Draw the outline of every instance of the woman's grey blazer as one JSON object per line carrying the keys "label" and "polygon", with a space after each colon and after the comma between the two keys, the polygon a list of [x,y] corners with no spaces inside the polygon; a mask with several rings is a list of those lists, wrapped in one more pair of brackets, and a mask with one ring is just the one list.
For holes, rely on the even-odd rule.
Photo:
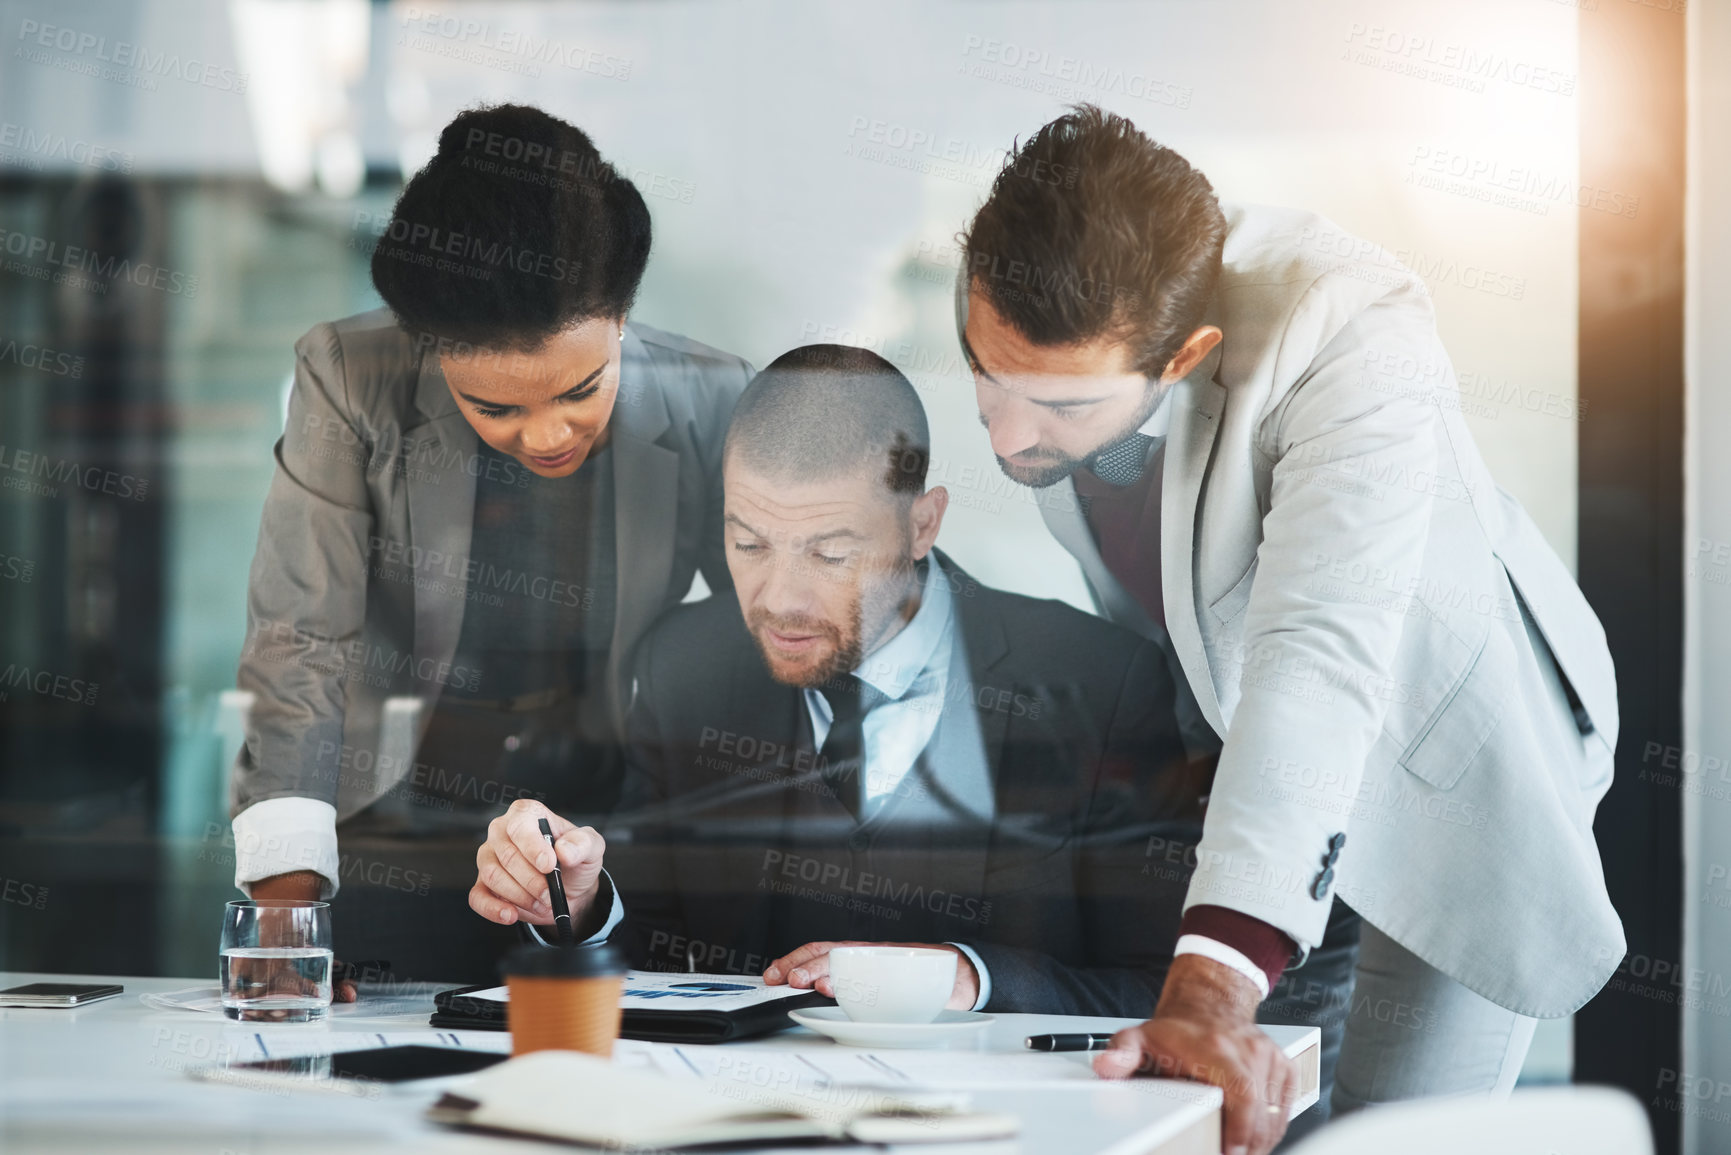
{"label": "woman's grey blazer", "polygon": [[[249,580],[248,631],[237,683],[255,696],[233,778],[232,812],[274,797],[303,797],[331,803],[342,819],[367,806],[411,769],[404,757],[380,756],[386,699],[419,698],[422,727],[444,686],[468,687],[472,678],[485,698],[484,672],[452,665],[473,569],[469,554],[479,440],[448,392],[437,354],[400,329],[388,309],[317,325],[297,342],[295,379]],[[618,576],[607,705],[617,726],[622,720],[630,651],[658,614],[684,597],[699,569],[712,589],[730,585],[721,538],[721,457],[727,423],[752,369],[738,357],[641,325],[625,326],[619,396],[611,421]],[[559,575],[532,575],[550,588]]]}

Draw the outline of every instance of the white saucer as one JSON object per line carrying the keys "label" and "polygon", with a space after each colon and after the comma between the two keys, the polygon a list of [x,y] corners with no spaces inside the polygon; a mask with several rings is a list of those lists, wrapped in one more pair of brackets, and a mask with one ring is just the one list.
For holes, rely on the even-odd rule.
{"label": "white saucer", "polygon": [[788,1011],[789,1017],[800,1024],[825,1035],[844,1045],[866,1047],[907,1048],[936,1046],[955,1039],[968,1036],[994,1021],[992,1015],[968,1011],[944,1010],[934,1022],[920,1024],[853,1021],[838,1007],[819,1007]]}

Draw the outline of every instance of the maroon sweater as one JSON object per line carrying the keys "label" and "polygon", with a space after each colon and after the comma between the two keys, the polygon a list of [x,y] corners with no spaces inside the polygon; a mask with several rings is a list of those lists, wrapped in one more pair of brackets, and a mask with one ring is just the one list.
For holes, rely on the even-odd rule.
{"label": "maroon sweater", "polygon": [[[1166,617],[1161,585],[1160,544],[1161,475],[1165,448],[1162,442],[1138,482],[1126,487],[1111,486],[1083,468],[1072,476],[1094,541],[1107,568],[1153,620],[1165,628]],[[1200,934],[1240,951],[1264,972],[1272,989],[1296,952],[1295,942],[1283,932],[1255,918],[1224,907],[1197,904],[1184,913],[1179,934]]]}

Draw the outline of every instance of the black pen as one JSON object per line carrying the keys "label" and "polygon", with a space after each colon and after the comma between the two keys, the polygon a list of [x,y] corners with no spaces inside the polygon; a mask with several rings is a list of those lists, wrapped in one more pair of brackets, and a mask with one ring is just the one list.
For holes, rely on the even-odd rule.
{"label": "black pen", "polygon": [[546,875],[550,893],[550,902],[562,943],[574,943],[572,922],[564,892],[554,837],[548,820],[542,817],[539,821],[539,828],[550,848],[554,850],[554,860],[552,870]]}
{"label": "black pen", "polygon": [[1030,1050],[1044,1052],[1069,1052],[1103,1050],[1108,1048],[1112,1038],[1111,1034],[1091,1033],[1038,1034],[1024,1039],[1024,1047]]}

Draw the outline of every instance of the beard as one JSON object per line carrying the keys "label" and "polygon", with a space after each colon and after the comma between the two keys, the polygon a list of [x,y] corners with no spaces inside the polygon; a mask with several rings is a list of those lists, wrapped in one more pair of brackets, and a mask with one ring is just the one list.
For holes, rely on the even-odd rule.
{"label": "beard", "polygon": [[997,459],[1001,471],[1014,482],[1027,487],[1041,489],[1057,484],[1091,461],[1097,450],[1085,457],[1074,457],[1054,450],[1036,449],[1040,460],[1038,464],[1028,465],[1014,464],[1000,455]]}
{"label": "beard", "polygon": [[[774,681],[804,689],[818,689],[857,668],[864,657],[865,621],[873,622],[874,647],[896,617],[906,620],[910,587],[918,572],[918,565],[908,554],[912,537],[905,537],[902,551],[882,578],[871,582],[852,599],[842,624],[805,615],[776,615],[756,609],[747,618],[747,626]],[[792,660],[778,652],[766,636],[767,629],[786,634],[810,634],[823,640],[808,653]]]}
{"label": "beard", "polygon": [[1091,467],[1098,455],[1121,442],[1143,426],[1153,414],[1169,389],[1151,381],[1148,394],[1137,414],[1127,421],[1124,426],[1083,455],[1075,456],[1053,449],[1037,446],[1027,452],[1036,459],[1032,464],[1016,464],[1000,456],[996,459],[1002,472],[1018,484],[1037,489],[1050,487],[1069,477],[1080,468]]}
{"label": "beard", "polygon": [[[801,688],[817,688],[842,674],[850,672],[858,665],[862,656],[860,602],[855,600],[849,621],[843,625],[799,615],[779,616],[763,611],[754,611],[746,623],[773,679],[780,683]],[[788,634],[813,634],[823,639],[807,655],[791,659],[777,651],[765,635],[767,630]]]}

